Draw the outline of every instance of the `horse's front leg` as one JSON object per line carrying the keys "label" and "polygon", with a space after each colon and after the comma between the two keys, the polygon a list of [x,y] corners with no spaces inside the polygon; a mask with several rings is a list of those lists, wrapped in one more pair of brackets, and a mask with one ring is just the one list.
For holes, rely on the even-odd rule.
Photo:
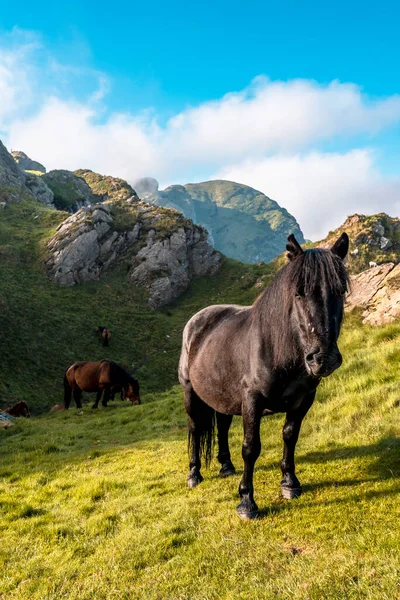
{"label": "horse's front leg", "polygon": [[231,460],[228,437],[229,431],[232,421],[232,415],[225,415],[217,412],[216,415],[218,435],[218,461],[221,463],[220,476],[225,478],[236,473],[235,468]]}
{"label": "horse's front leg", "polygon": [[237,508],[238,515],[244,519],[251,519],[257,516],[258,508],[254,500],[253,475],[255,463],[260,454],[261,449],[260,432],[260,426],[262,411],[259,406],[256,398],[252,397],[246,399],[243,405],[242,412],[244,431],[244,439],[242,449],[242,455],[244,462],[244,472],[239,487],[239,493],[241,501]]}
{"label": "horse's front leg", "polygon": [[283,458],[281,463],[282,479],[280,484],[282,496],[286,499],[291,499],[299,497],[302,491],[300,483],[295,474],[295,468],[294,453],[302,422],[313,402],[315,397],[315,391],[306,396],[300,406],[295,410],[287,412],[285,423],[283,429],[283,437],[284,445]]}

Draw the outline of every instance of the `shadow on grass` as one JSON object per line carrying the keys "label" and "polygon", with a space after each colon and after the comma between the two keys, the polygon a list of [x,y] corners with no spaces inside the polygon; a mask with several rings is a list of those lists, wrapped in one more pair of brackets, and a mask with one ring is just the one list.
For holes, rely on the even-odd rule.
{"label": "shadow on grass", "polygon": [[[269,517],[285,511],[300,510],[323,506],[328,506],[344,504],[351,502],[365,501],[392,496],[398,496],[400,492],[400,438],[389,437],[381,440],[375,444],[332,449],[325,451],[311,452],[297,458],[297,463],[302,464],[310,463],[315,464],[326,464],[344,460],[353,461],[361,458],[376,457],[375,461],[360,467],[360,478],[355,478],[332,480],[326,480],[302,485],[303,495],[300,503],[295,500],[289,501],[281,501],[259,510],[259,518]],[[317,491],[330,488],[348,488],[354,488],[350,493],[352,494],[328,500],[317,501],[311,497],[308,501],[304,496]],[[361,486],[389,480],[395,483],[388,488],[377,490],[367,489]],[[259,469],[270,471],[273,465],[268,465]],[[370,477],[365,477],[366,472]]]}

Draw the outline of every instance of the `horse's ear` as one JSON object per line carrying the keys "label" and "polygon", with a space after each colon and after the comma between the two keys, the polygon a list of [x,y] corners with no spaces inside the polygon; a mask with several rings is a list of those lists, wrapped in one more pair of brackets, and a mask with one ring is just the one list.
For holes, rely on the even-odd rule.
{"label": "horse's ear", "polygon": [[292,261],[297,257],[304,253],[300,245],[293,234],[290,234],[288,238],[288,242],[286,246],[287,254],[287,258],[291,261]]}
{"label": "horse's ear", "polygon": [[347,234],[348,233],[343,232],[342,234],[332,247],[331,250],[335,255],[339,256],[342,260],[346,257],[349,247],[349,238]]}

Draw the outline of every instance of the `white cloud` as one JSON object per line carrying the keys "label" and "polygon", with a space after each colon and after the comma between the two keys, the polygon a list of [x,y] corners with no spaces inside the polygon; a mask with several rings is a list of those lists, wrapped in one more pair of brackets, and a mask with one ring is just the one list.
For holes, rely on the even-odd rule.
{"label": "white cloud", "polygon": [[[398,215],[399,181],[383,177],[375,166],[375,155],[371,149],[354,149],[353,140],[367,137],[369,146],[374,135],[397,125],[400,120],[400,96],[372,100],[354,84],[334,81],[326,85],[307,80],[273,81],[259,76],[244,90],[226,95],[220,99],[183,110],[161,125],[157,114],[151,108],[139,114],[115,113],[105,117],[107,94],[111,93],[109,77],[83,66],[62,65],[51,57],[37,38],[17,32],[18,43],[7,49],[0,49],[0,128],[8,148],[23,150],[50,168],[87,168],[123,177],[132,182],[140,176],[155,176],[163,184],[186,183],[188,179],[218,176],[237,180],[260,189],[294,214],[308,237],[320,237],[337,225],[351,212],[385,210]],[[342,154],[314,151],[338,140],[349,149]],[[81,94],[73,94],[74,88],[81,89]],[[86,95],[82,99],[82,80]]]}
{"label": "white cloud", "polygon": [[350,214],[357,213],[368,214],[384,212],[394,215],[400,215],[400,178],[388,178],[383,176],[375,166],[375,153],[368,149],[357,149],[343,154],[314,152],[304,155],[287,156],[283,155],[252,161],[226,167],[214,175],[215,178],[229,179],[249,185],[262,191],[274,199],[279,199],[279,203],[295,216],[301,225],[306,238],[317,240],[325,236],[329,230],[336,229]]}

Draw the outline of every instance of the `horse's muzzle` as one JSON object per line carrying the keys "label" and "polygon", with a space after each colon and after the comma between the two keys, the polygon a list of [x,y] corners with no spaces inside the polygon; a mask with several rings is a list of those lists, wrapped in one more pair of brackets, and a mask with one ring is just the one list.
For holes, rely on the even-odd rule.
{"label": "horse's muzzle", "polygon": [[308,354],[305,359],[305,363],[308,374],[314,377],[326,377],[332,374],[335,370],[341,366],[342,362],[342,357],[339,351],[338,351],[328,355],[319,352],[314,354]]}

